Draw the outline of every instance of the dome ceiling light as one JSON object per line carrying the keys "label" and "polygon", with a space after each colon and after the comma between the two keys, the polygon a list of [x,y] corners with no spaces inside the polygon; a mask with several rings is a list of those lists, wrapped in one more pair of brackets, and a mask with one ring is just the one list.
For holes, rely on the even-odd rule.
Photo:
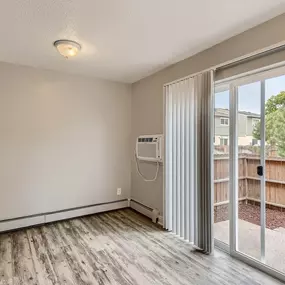
{"label": "dome ceiling light", "polygon": [[54,45],[57,49],[60,54],[66,58],[75,57],[77,54],[81,49],[81,48],[80,44],[74,41],[66,40],[58,40],[54,42]]}

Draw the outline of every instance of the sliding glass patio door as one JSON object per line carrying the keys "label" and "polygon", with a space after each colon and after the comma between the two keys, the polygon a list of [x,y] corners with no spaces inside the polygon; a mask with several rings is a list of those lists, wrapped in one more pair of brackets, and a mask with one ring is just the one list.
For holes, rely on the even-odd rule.
{"label": "sliding glass patio door", "polygon": [[232,255],[285,281],[285,68],[278,68],[263,72],[255,73],[216,85],[215,98],[215,106],[214,171],[215,195],[214,214],[215,218],[214,231],[215,243],[228,251]]}
{"label": "sliding glass patio door", "polygon": [[[231,247],[233,251],[237,251],[251,258],[264,262],[265,258],[265,194],[264,171],[265,167],[264,154],[264,139],[265,135],[264,130],[264,81],[256,81],[244,84],[232,84],[231,89],[231,122],[230,126],[231,130],[231,155],[233,163],[231,168],[232,172],[232,218]],[[259,125],[258,136],[255,134]],[[248,199],[253,198],[254,200]]]}
{"label": "sliding glass patio door", "polygon": [[285,75],[271,77],[265,80],[265,107],[264,122],[266,135],[265,138],[265,161],[266,167],[264,172],[266,180],[265,179],[266,212],[265,235],[265,264],[285,274],[285,194]]}

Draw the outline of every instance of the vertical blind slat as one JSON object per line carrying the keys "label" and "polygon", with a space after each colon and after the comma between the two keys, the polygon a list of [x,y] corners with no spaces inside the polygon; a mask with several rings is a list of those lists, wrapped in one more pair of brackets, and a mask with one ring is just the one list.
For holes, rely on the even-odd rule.
{"label": "vertical blind slat", "polygon": [[189,133],[188,140],[192,142],[192,147],[190,147],[189,152],[189,168],[190,172],[189,187],[189,192],[190,216],[194,220],[190,225],[190,231],[189,236],[190,236],[189,240],[194,241],[194,231],[195,221],[194,217],[195,211],[194,213],[195,207],[194,209],[195,197],[195,191],[190,189],[195,189],[196,185],[195,184],[195,178],[196,180],[194,173],[196,165],[195,154],[196,143],[195,128],[195,110],[194,89],[194,80],[190,78],[189,97],[189,117],[190,115],[189,124]]}
{"label": "vertical blind slat", "polygon": [[[172,130],[173,126],[172,122],[173,108],[173,98],[172,89],[170,86],[169,110],[169,125],[170,123],[169,130],[168,140],[169,144],[168,148],[169,156],[169,178],[168,176],[169,182],[169,186],[173,186],[172,185],[173,175],[173,170],[172,153]],[[169,230],[171,230],[173,229],[172,220],[172,208],[173,192],[172,187],[170,187],[169,192],[168,190],[169,196],[168,208],[169,210],[168,216],[169,222]]]}
{"label": "vertical blind slat", "polygon": [[173,230],[175,234],[177,232],[176,221],[176,199],[177,195],[176,190],[176,179],[177,179],[176,162],[177,157],[176,150],[176,126],[177,122],[176,122],[177,102],[177,94],[176,85],[174,85],[173,88],[173,114],[172,121],[173,119],[172,139],[172,151],[173,157],[172,155],[173,169],[173,184],[172,188],[173,194],[172,204],[173,210],[172,218],[173,222]]}
{"label": "vertical blind slat", "polygon": [[185,117],[184,119],[185,111],[185,100],[184,102],[185,94],[185,81],[184,81],[180,83],[182,84],[181,100],[181,108],[180,106],[181,114],[180,118],[181,124],[180,138],[181,158],[181,167],[180,165],[181,171],[181,181],[180,188],[181,192],[180,201],[180,236],[184,238],[185,234],[185,206],[184,208],[185,194],[184,182],[185,176],[184,168],[185,156],[185,146],[184,142],[185,138],[185,130],[184,132],[185,124]]}
{"label": "vertical blind slat", "polygon": [[166,164],[166,174],[165,172],[166,182],[165,201],[164,201],[166,206],[165,209],[167,211],[165,216],[166,218],[166,229],[170,230],[171,232],[172,228],[172,189],[171,185],[172,181],[172,161],[171,156],[172,154],[171,149],[172,127],[172,99],[171,86],[167,86],[165,89],[165,97],[166,102],[165,106],[166,110],[166,122],[165,126],[166,134],[165,141],[166,139],[166,158],[165,156]]}
{"label": "vertical blind slat", "polygon": [[[165,194],[164,201],[163,200],[164,206],[165,218],[163,221],[164,228],[169,229],[168,218],[169,213],[168,206],[168,201],[165,197],[169,197],[169,188],[170,190],[169,183],[170,176],[169,173],[169,164],[170,163],[166,162],[164,171],[166,179],[165,180],[165,189],[164,196]],[[165,140],[166,144],[165,151],[165,161],[169,161],[168,157],[169,153],[168,151],[169,147],[168,138],[168,132],[167,128],[169,128],[169,113],[168,115],[169,109],[169,99],[168,101],[169,93],[169,87],[167,86],[168,87],[164,88],[165,108],[165,117],[166,115],[165,122],[165,129],[164,127],[165,135]]]}
{"label": "vertical blind slat", "polygon": [[190,120],[190,113],[189,115],[190,107],[190,94],[189,90],[190,86],[190,80],[187,80],[186,84],[185,99],[185,215],[186,213],[185,220],[185,238],[186,240],[190,240],[190,192],[189,194],[190,189],[189,185],[190,175],[190,170],[189,166],[190,158],[190,142],[189,138],[190,126],[191,125]]}
{"label": "vertical blind slat", "polygon": [[181,161],[181,153],[180,142],[181,136],[180,138],[181,123],[180,119],[181,107],[181,82],[179,82],[178,84],[177,82],[178,87],[178,91],[177,114],[177,145],[176,143],[177,149],[177,207],[176,205],[177,213],[177,234],[180,235],[180,209],[181,189],[180,185],[181,181]]}

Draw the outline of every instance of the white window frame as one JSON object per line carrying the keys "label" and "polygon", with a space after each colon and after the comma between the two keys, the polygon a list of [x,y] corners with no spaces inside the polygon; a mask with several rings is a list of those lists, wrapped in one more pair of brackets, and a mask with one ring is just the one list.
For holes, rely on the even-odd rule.
{"label": "white window frame", "polygon": [[[229,137],[220,137],[220,146],[228,146],[229,144]],[[224,140],[227,140],[227,144],[224,144]],[[223,141],[223,144],[221,144],[221,141]]]}
{"label": "white window frame", "polygon": [[[227,117],[221,117],[220,120],[220,125],[223,126],[229,126],[229,118]],[[224,122],[226,121],[228,123],[223,123],[222,124],[222,120],[224,120]]]}

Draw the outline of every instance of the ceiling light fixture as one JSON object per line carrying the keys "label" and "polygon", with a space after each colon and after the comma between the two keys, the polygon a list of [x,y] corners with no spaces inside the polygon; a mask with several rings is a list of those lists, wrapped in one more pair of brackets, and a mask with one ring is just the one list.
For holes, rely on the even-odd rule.
{"label": "ceiling light fixture", "polygon": [[54,45],[57,49],[59,53],[63,56],[68,59],[68,58],[76,56],[77,54],[81,49],[81,47],[79,43],[73,41],[67,40],[58,40],[54,42]]}

